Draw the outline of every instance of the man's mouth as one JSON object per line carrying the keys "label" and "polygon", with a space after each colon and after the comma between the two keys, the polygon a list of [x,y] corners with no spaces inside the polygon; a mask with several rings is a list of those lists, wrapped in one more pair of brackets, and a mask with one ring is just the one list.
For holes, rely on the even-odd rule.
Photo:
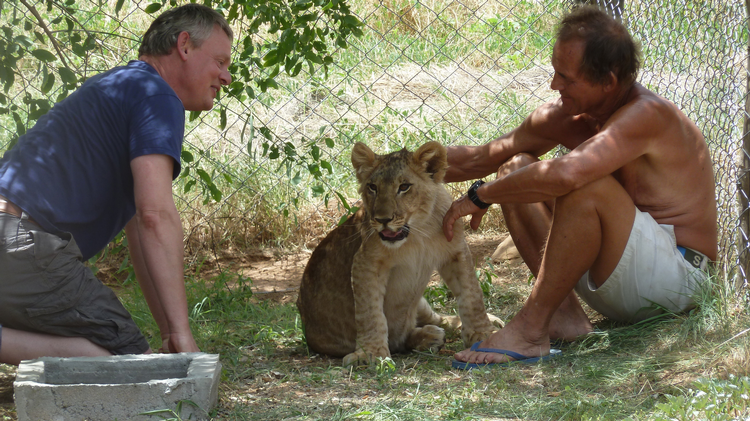
{"label": "man's mouth", "polygon": [[379,232],[379,235],[382,241],[395,242],[403,240],[408,236],[409,232],[409,228],[406,224],[402,228],[395,232],[389,229],[385,229]]}

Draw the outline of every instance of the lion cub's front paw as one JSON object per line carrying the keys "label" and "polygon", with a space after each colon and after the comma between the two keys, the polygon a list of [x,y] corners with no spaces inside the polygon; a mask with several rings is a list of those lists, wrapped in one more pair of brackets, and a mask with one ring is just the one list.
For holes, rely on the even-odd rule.
{"label": "lion cub's front paw", "polygon": [[490,335],[496,331],[496,329],[486,329],[482,330],[471,331],[467,330],[462,331],[462,339],[466,347],[470,346],[475,343],[487,339]]}
{"label": "lion cub's front paw", "polygon": [[368,352],[361,348],[359,348],[354,352],[347,355],[343,358],[343,367],[369,365],[375,362],[376,358],[385,358],[390,357],[390,351],[386,348],[380,347],[371,352]]}
{"label": "lion cub's front paw", "polygon": [[436,352],[440,350],[445,343],[445,330],[439,327],[432,325],[426,325],[420,328],[415,328],[411,333],[407,341],[407,347],[422,351],[427,351]]}
{"label": "lion cub's front paw", "polygon": [[500,318],[488,313],[487,314],[487,315],[491,323],[496,327],[500,329],[504,328],[504,323]]}

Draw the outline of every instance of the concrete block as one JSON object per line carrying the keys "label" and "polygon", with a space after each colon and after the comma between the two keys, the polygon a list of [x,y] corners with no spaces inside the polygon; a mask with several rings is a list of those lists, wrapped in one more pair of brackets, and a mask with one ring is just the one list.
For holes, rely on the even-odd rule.
{"label": "concrete block", "polygon": [[[180,419],[201,420],[208,419],[208,413],[217,403],[221,366],[218,354],[192,353],[176,354],[129,355],[101,357],[55,358],[48,357],[20,362],[14,384],[15,400],[18,421],[74,421],[153,420],[171,418],[172,414],[165,412],[159,414],[145,415],[147,411],[170,410],[175,411],[180,405]],[[192,401],[197,407],[185,401]]]}

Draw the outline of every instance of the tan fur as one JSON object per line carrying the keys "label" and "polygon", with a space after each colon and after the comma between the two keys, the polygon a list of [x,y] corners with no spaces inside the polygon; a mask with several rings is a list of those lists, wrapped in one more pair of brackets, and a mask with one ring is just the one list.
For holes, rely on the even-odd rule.
{"label": "tan fur", "polygon": [[[391,353],[412,350],[437,350],[445,343],[445,334],[439,324],[456,325],[455,321],[435,313],[422,296],[430,277],[436,268],[457,299],[462,327],[462,338],[466,346],[487,337],[494,329],[486,312],[480,287],[474,274],[472,257],[465,241],[461,219],[456,222],[454,239],[450,243],[444,238],[441,220],[453,200],[442,183],[447,168],[446,149],[437,142],[429,142],[413,153],[403,150],[386,155],[375,155],[364,143],[355,144],[351,158],[359,183],[363,204],[360,210],[328,235],[314,251],[304,272],[297,304],[303,322],[307,344],[313,351],[336,357],[344,357],[344,365],[368,363],[379,357],[389,357]],[[398,234],[406,224],[410,233],[402,240]]]}

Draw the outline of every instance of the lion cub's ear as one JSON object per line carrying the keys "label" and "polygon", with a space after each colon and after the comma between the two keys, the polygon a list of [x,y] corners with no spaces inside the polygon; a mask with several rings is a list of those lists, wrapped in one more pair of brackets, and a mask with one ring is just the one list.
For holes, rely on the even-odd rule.
{"label": "lion cub's ear", "polygon": [[360,142],[356,142],[352,150],[351,159],[358,180],[361,184],[368,177],[373,168],[376,157],[373,151],[366,145]]}
{"label": "lion cub's ear", "polygon": [[428,173],[436,183],[441,183],[445,175],[448,166],[447,161],[447,151],[443,145],[435,141],[431,141],[421,146],[413,155],[414,163]]}

